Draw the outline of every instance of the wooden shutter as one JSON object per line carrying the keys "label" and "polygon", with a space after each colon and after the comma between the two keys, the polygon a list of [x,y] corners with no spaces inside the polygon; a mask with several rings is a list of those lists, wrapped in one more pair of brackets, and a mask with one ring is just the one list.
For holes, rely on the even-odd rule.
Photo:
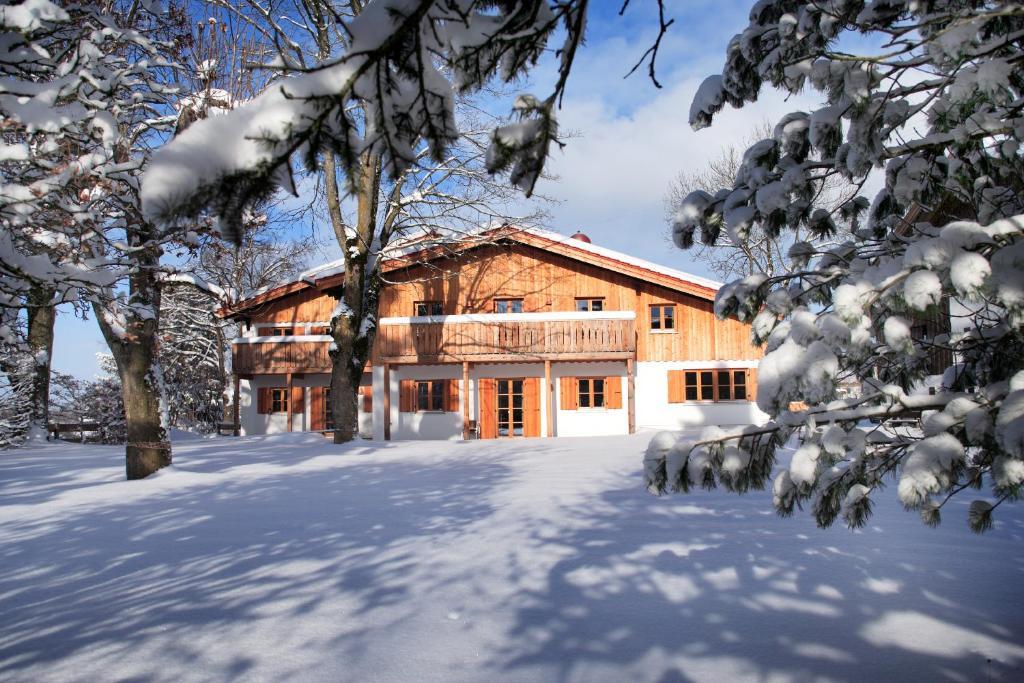
{"label": "wooden shutter", "polygon": [[257,389],[257,410],[258,414],[267,414],[271,412],[272,398],[272,388],[268,387],[261,387]]}
{"label": "wooden shutter", "polygon": [[578,399],[577,378],[573,377],[562,377],[560,380],[560,409],[565,410],[576,410],[578,406]]}
{"label": "wooden shutter", "polygon": [[752,402],[756,400],[757,376],[758,370],[755,368],[751,368],[746,371],[747,400]]}
{"label": "wooden shutter", "polygon": [[291,392],[290,400],[291,404],[291,410],[292,414],[299,414],[304,412],[304,388],[293,386]]}
{"label": "wooden shutter", "polygon": [[670,370],[667,372],[668,380],[668,403],[680,403],[685,401],[685,383],[683,370]]}
{"label": "wooden shutter", "polygon": [[399,385],[400,392],[399,403],[400,412],[416,412],[416,384],[415,380],[400,380]]}
{"label": "wooden shutter", "polygon": [[604,396],[605,408],[610,409],[622,409],[621,377],[617,376],[613,376],[604,378]]}
{"label": "wooden shutter", "polygon": [[326,429],[326,387],[310,387],[310,428],[314,431],[322,431]]}
{"label": "wooden shutter", "polygon": [[460,380],[451,379],[444,382],[447,384],[446,395],[445,412],[461,413],[459,386]]}
{"label": "wooden shutter", "polygon": [[362,397],[362,411],[365,413],[372,413],[372,393],[373,391],[372,386],[368,386],[364,385],[359,387],[359,392]]}
{"label": "wooden shutter", "polygon": [[480,402],[479,425],[480,439],[492,439],[497,437],[496,411],[496,379],[479,379],[478,384]]}
{"label": "wooden shutter", "polygon": [[524,433],[525,437],[540,437],[540,382],[539,378],[525,378],[523,382]]}

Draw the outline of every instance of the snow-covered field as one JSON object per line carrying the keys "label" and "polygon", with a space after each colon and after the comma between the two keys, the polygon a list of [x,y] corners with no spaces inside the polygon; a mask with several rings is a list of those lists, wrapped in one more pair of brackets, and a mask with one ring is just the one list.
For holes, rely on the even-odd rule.
{"label": "snow-covered field", "polygon": [[343,450],[311,435],[178,442],[174,467],[142,482],[124,482],[121,448],[59,444],[0,454],[0,681],[109,680],[541,681],[912,680],[1024,680],[1024,506],[1002,506],[995,530],[980,537],[967,531],[962,503],[947,511],[942,527],[930,530],[896,504],[894,490],[881,497],[870,527],[861,533],[817,530],[805,514],[785,521],[773,515],[767,492],[739,496],[717,491],[657,499],[641,490],[641,453],[650,435],[508,442],[357,444]]}

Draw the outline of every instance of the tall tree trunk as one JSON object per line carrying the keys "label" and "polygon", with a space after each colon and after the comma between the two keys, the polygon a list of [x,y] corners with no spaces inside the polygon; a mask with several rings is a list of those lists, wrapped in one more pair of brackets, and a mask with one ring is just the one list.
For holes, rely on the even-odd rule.
{"label": "tall tree trunk", "polygon": [[126,473],[129,480],[143,478],[163,467],[170,465],[172,460],[171,448],[162,419],[160,399],[160,377],[155,341],[156,321],[149,320],[137,325],[130,336],[119,337],[105,319],[101,311],[97,308],[96,313],[101,329],[114,357],[121,383],[125,411],[127,438],[126,451]]}
{"label": "tall tree trunk", "polygon": [[92,304],[97,320],[114,358],[121,380],[127,432],[126,457],[126,472],[128,480],[141,479],[170,464],[172,460],[171,445],[167,438],[166,412],[163,408],[163,382],[159,362],[157,339],[161,298],[158,270],[161,250],[154,242],[155,229],[136,215],[129,234],[129,243],[139,248],[132,254],[133,269],[128,278],[127,302],[110,292],[111,300]]}
{"label": "tall tree trunk", "polygon": [[376,318],[379,286],[376,280],[377,269],[370,264],[377,230],[377,214],[381,175],[381,161],[378,155],[366,153],[362,158],[360,177],[354,182],[357,204],[357,215],[354,230],[348,229],[342,218],[334,157],[328,153],[324,165],[327,187],[328,210],[337,239],[345,257],[345,279],[341,299],[344,304],[343,312],[332,320],[331,332],[334,343],[332,347],[331,405],[334,422],[334,443],[346,443],[358,434],[358,388],[373,342],[375,325],[364,325],[364,320]]}
{"label": "tall tree trunk", "polygon": [[32,408],[30,432],[47,434],[49,389],[56,308],[54,304],[54,290],[34,285],[27,298],[28,344],[33,356]]}

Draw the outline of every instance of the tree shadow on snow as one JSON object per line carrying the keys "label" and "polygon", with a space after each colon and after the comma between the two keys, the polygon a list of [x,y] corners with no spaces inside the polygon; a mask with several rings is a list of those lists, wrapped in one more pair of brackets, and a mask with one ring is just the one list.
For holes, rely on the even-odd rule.
{"label": "tree shadow on snow", "polygon": [[557,669],[557,680],[610,680],[608,671],[629,671],[632,679],[674,683],[692,680],[951,680],[1020,680],[1024,674],[1024,617],[1020,610],[1018,585],[1024,565],[1020,547],[1022,524],[1015,518],[986,538],[967,531],[965,506],[947,511],[948,522],[932,530],[894,504],[888,491],[867,530],[855,533],[843,528],[818,530],[806,514],[783,520],[770,513],[770,494],[754,491],[743,497],[717,491],[654,499],[637,487],[610,490],[566,513],[569,518],[590,520],[556,539],[535,536],[535,542],[560,544],[566,556],[549,570],[541,590],[523,590],[505,607],[517,613],[508,648],[492,664],[504,671]]}
{"label": "tree shadow on snow", "polygon": [[[302,652],[321,653],[327,640],[341,631],[356,640],[367,631],[360,621],[364,614],[400,604],[410,587],[405,577],[423,562],[405,546],[421,536],[454,532],[491,512],[484,494],[508,473],[501,463],[477,459],[427,464],[361,461],[359,455],[383,455],[387,447],[317,445],[299,458],[283,454],[281,439],[253,439],[244,458],[224,456],[215,442],[180,451],[174,471],[126,487],[153,486],[141,496],[138,488],[125,488],[127,501],[64,501],[42,486],[34,497],[26,491],[17,504],[43,504],[42,512],[4,523],[0,556],[0,680],[90,676],[84,672],[62,672],[58,666],[67,658],[130,663],[133,680],[178,680],[177,673],[159,668],[163,658],[209,666],[214,661],[217,670],[193,670],[193,676],[210,679],[244,677],[261,658],[260,643],[292,639],[296,661],[283,663],[284,677],[309,671]],[[287,624],[314,613],[327,596],[343,596],[346,612],[327,616],[332,626],[324,634],[287,632]],[[282,632],[254,632],[249,646],[209,639],[209,632],[259,621],[276,613]],[[148,651],[150,638],[163,642],[163,652]],[[112,459],[110,469],[120,466],[113,453],[95,455]],[[193,638],[193,628],[202,626],[206,639]],[[104,678],[123,678],[120,672],[105,670]],[[230,661],[217,660],[217,650],[224,650]],[[366,508],[386,511],[380,515],[366,515]]]}

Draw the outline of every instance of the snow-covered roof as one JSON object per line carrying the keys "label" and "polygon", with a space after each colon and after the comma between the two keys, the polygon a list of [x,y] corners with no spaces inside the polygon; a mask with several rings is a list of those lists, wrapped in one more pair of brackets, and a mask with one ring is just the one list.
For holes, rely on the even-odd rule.
{"label": "snow-covered roof", "polygon": [[716,291],[723,286],[723,283],[664,266],[614,250],[558,233],[537,228],[526,228],[522,231],[531,233],[549,240],[587,251],[600,256],[625,263],[670,277],[690,282]]}
{"label": "snow-covered roof", "polygon": [[[652,281],[669,286],[680,285],[704,295],[711,295],[724,285],[719,282],[675,269],[559,233],[538,228],[502,227],[484,226],[472,234],[460,234],[457,239],[448,239],[436,234],[421,234],[392,243],[383,252],[384,261],[398,262],[397,268],[417,263],[415,255],[441,246],[455,244],[466,249],[489,244],[496,239],[509,239],[542,249],[558,246],[557,252],[564,256],[597,263],[602,266],[620,272],[618,265],[628,268],[625,273],[645,280],[643,270],[650,274]],[[229,315],[292,293],[305,286],[314,287],[320,282],[344,273],[344,259],[337,259],[302,272],[296,280],[274,287],[264,288],[251,294],[245,299],[222,310],[222,314]]]}

